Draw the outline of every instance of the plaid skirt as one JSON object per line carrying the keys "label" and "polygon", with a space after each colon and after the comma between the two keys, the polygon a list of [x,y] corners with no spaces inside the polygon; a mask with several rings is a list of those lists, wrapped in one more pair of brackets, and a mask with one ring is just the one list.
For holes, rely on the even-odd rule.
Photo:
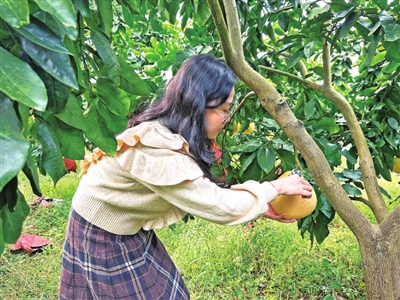
{"label": "plaid skirt", "polygon": [[148,231],[142,230],[133,235],[119,235],[113,234],[91,224],[72,209],[67,230],[66,239],[64,247],[60,283],[59,299],[74,300],[101,299],[142,299],[146,300],[165,299],[190,299],[190,295],[178,270],[153,230]]}

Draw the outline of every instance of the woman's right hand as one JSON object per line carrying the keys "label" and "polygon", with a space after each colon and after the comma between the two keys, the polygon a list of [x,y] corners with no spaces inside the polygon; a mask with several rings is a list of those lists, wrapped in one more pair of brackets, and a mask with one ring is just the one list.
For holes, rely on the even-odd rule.
{"label": "woman's right hand", "polygon": [[274,186],[278,193],[278,195],[300,195],[305,198],[310,198],[312,195],[311,190],[312,192],[312,187],[309,182],[302,177],[296,174],[295,174],[269,182]]}

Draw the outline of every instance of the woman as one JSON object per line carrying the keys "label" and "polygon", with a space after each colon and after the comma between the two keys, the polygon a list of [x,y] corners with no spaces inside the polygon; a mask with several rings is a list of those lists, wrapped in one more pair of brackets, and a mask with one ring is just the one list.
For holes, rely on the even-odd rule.
{"label": "woman", "polygon": [[307,181],[296,175],[270,182],[261,183],[250,181],[227,188],[218,187],[211,175],[209,168],[215,157],[212,147],[212,142],[230,119],[236,79],[232,71],[224,64],[210,55],[201,54],[193,57],[183,64],[175,76],[169,83],[161,99],[140,112],[130,116],[128,129],[117,137],[118,149],[114,157],[110,157],[98,149],[84,160],[81,181],[74,196],[64,249],[60,291],[60,299],[190,299],[189,293],[178,271],[153,229],[166,227],[181,219],[188,213],[219,224],[234,225],[264,217],[284,222],[291,222],[296,220],[283,220],[284,215],[276,215],[268,203],[276,198],[277,194],[298,194],[311,197],[311,187]]}

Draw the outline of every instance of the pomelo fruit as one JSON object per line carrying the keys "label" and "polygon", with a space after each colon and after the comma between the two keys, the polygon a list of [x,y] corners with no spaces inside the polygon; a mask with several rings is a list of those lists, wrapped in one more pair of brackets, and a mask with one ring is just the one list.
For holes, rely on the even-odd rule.
{"label": "pomelo fruit", "polygon": [[[312,190],[312,194],[311,198],[304,198],[300,195],[279,195],[275,200],[270,203],[272,207],[277,214],[286,213],[284,219],[300,219],[305,217],[311,214],[315,209],[317,202],[317,198],[314,190]],[[292,174],[292,171],[287,171],[278,178],[283,178],[288,176]]]}

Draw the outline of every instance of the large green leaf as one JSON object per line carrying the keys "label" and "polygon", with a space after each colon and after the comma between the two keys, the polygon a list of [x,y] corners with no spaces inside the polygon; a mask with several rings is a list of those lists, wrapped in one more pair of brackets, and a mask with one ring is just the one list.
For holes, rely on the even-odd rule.
{"label": "large green leaf", "polygon": [[134,95],[145,96],[149,96],[151,88],[147,82],[141,78],[129,64],[125,62],[122,58],[118,57],[118,60],[120,64],[121,68],[120,88]]}
{"label": "large green leaf", "polygon": [[46,111],[51,113],[56,114],[62,111],[67,103],[68,99],[71,89],[71,87],[66,85],[55,78],[38,66],[34,66],[34,69],[41,78],[45,85],[47,90],[48,102],[46,107]]}
{"label": "large green leaf", "polygon": [[113,82],[105,78],[100,78],[97,82],[97,86],[98,94],[100,98],[106,105],[110,111],[117,115],[126,116],[130,111],[130,100],[127,95],[124,91],[116,87]]}
{"label": "large green leaf", "polygon": [[97,51],[102,59],[109,77],[118,87],[120,83],[120,78],[121,68],[117,57],[111,47],[110,43],[102,33],[92,29],[91,34],[92,39]]}
{"label": "large green leaf", "polygon": [[240,175],[242,175],[254,160],[256,161],[257,152],[252,152],[254,153],[245,153],[240,156]]}
{"label": "large green leaf", "polygon": [[113,155],[115,152],[117,147],[117,143],[115,137],[115,133],[109,130],[106,122],[99,112],[97,108],[99,99],[93,99],[89,104],[89,108],[85,111],[84,116],[85,117],[87,126],[84,132],[85,136],[94,144],[100,148],[103,151],[109,155]]}
{"label": "large green leaf", "polygon": [[22,193],[17,189],[17,200],[15,208],[14,206],[14,211],[10,211],[7,206],[0,209],[0,256],[5,249],[5,243],[10,244],[15,243],[21,234],[23,222],[29,214],[30,210],[29,206],[26,201]]}
{"label": "large green leaf", "polygon": [[44,11],[52,15],[53,17],[70,30],[73,30],[73,36],[70,38],[75,39],[77,36],[77,30],[76,13],[73,5],[71,0],[34,0],[39,7]]}
{"label": "large green leaf", "polygon": [[383,44],[383,45],[387,52],[385,58],[390,61],[400,61],[400,39],[397,40],[393,42],[388,42],[384,41]]}
{"label": "large green leaf", "polygon": [[1,47],[0,48],[0,57],[1,61],[0,68],[0,90],[10,97],[12,99],[22,103],[30,107],[41,111],[45,110],[48,101],[46,91],[44,84],[40,78],[32,69],[28,64],[22,61]]}
{"label": "large green leaf", "polygon": [[109,128],[112,132],[119,133],[126,129],[127,124],[127,120],[126,116],[117,115],[111,112],[103,103],[103,102],[99,101],[98,106],[98,110],[101,115],[107,123]]}
{"label": "large green leaf", "polygon": [[20,172],[24,165],[28,155],[29,145],[29,141],[25,139],[21,132],[21,125],[14,110],[13,103],[10,99],[4,96],[4,94],[0,93],[0,142],[1,146],[0,157],[0,192],[6,184]]}
{"label": "large green leaf", "polygon": [[118,2],[125,7],[127,7],[130,13],[133,14],[137,14],[141,12],[140,6],[137,1],[138,0],[117,0],[117,2]]}
{"label": "large green leaf", "polygon": [[275,164],[276,154],[276,153],[274,148],[260,148],[257,153],[257,160],[259,165],[265,173],[267,173],[272,170]]}
{"label": "large green leaf", "polygon": [[0,0],[0,18],[15,28],[19,28],[28,24],[29,24],[29,9],[28,0]]}
{"label": "large green leaf", "polygon": [[79,103],[77,98],[72,94],[70,94],[68,100],[68,101],[63,111],[62,111],[58,114],[55,116],[67,124],[73,127],[80,129],[85,129],[85,117],[84,119],[82,108],[80,103]]}
{"label": "large green leaf", "polygon": [[50,176],[55,184],[65,175],[68,173],[64,164],[62,155],[60,147],[60,143],[56,135],[49,125],[46,121],[40,120],[38,125],[37,131],[37,135],[38,139],[42,146],[42,160],[41,164],[43,168]]}
{"label": "large green leaf", "polygon": [[101,26],[104,32],[107,36],[111,36],[111,33],[113,21],[113,12],[112,1],[96,0],[95,0],[99,13],[100,18]]}
{"label": "large green leaf", "polygon": [[31,14],[42,22],[47,25],[47,27],[53,29],[51,30],[63,39],[66,35],[67,36],[71,39],[75,40],[77,36],[77,32],[76,28],[70,27],[66,27],[57,19],[54,16],[47,12],[42,10],[39,10]]}
{"label": "large green leaf", "polygon": [[68,49],[64,46],[62,41],[59,36],[56,35],[47,25],[43,23],[39,20],[31,16],[30,24],[18,29],[13,29],[21,35],[28,39],[34,43],[43,47],[50,50],[67,54],[69,54]]}
{"label": "large green leaf", "polygon": [[73,88],[78,89],[78,85],[75,76],[75,72],[71,66],[69,56],[66,54],[49,50],[38,45],[34,43],[22,36],[18,33],[12,29],[14,35],[20,44],[22,49],[41,67],[55,78],[67,85]]}
{"label": "large green leaf", "polygon": [[78,160],[84,159],[85,151],[85,143],[83,135],[83,131],[74,127],[68,125],[63,122],[57,118],[50,118],[49,122],[55,133],[60,144],[60,149],[63,157],[67,157],[71,159]]}

